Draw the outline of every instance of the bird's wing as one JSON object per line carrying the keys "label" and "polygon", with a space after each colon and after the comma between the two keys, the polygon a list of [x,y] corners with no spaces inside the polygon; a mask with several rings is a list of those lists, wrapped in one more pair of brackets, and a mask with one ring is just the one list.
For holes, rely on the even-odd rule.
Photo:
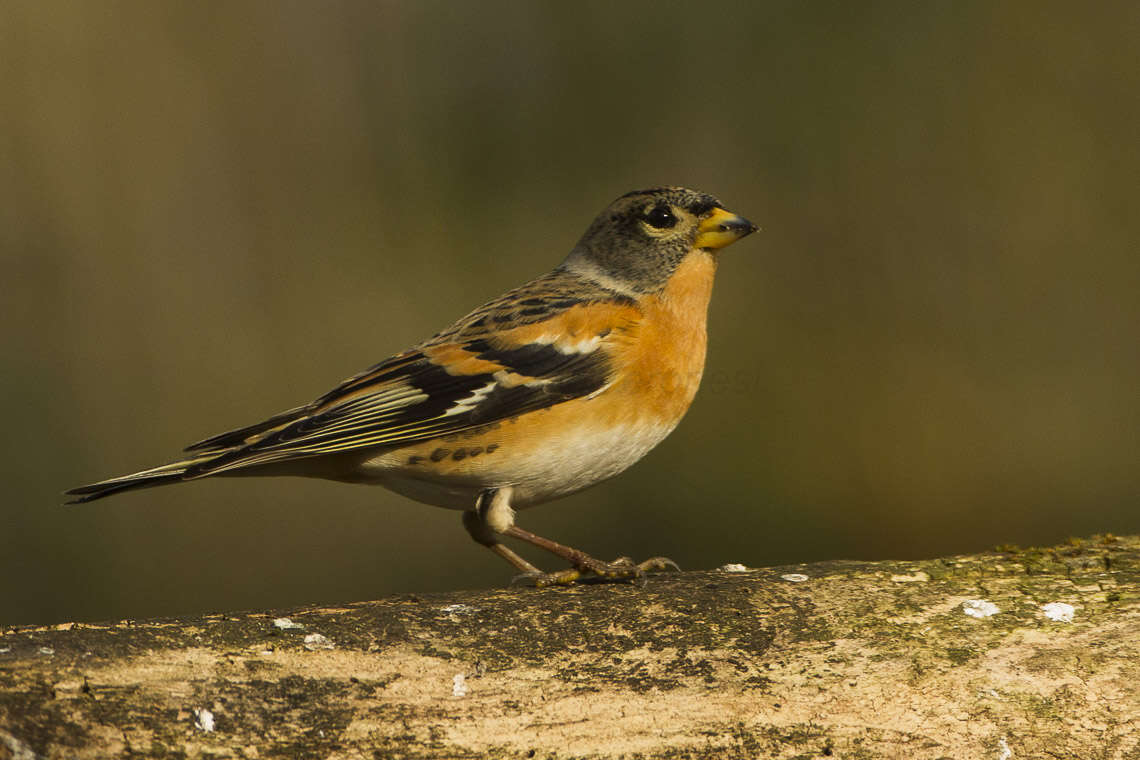
{"label": "bird's wing", "polygon": [[194,451],[217,451],[217,456],[191,465],[186,477],[198,477],[266,463],[380,447],[394,447],[463,431],[600,392],[614,380],[613,350],[636,331],[640,313],[631,300],[610,292],[573,297],[539,279],[479,309],[416,348],[397,355],[348,380],[308,406],[279,415],[260,424],[216,436],[189,448]]}

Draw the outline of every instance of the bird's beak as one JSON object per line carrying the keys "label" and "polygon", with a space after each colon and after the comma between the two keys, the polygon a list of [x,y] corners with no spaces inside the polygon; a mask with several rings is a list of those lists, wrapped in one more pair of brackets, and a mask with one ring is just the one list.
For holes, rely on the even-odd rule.
{"label": "bird's beak", "polygon": [[717,249],[725,247],[745,236],[757,231],[758,227],[749,221],[722,208],[715,208],[708,217],[700,223],[695,241],[695,246],[703,249]]}

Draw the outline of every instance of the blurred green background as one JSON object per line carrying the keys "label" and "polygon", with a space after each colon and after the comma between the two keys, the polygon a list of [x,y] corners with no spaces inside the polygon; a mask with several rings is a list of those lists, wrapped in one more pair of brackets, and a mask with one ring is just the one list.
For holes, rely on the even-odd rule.
{"label": "blurred green background", "polygon": [[847,558],[917,558],[1108,531],[1135,532],[1140,524],[1140,293],[1138,4],[1035,2],[669,4],[658,2],[7,2],[0,6],[0,247],[4,431],[0,624],[100,619],[369,599],[383,594],[504,585],[511,568],[467,539],[457,513],[416,504],[380,489],[298,479],[208,481],[123,495],[83,507],[60,507],[62,489],[167,461],[188,443],[310,400],[343,378],[432,333],[476,304],[557,264],[603,205],[632,188],[681,183],[713,193],[764,230],[725,252],[710,317],[710,355],[704,388],[680,429],[630,473],[573,497],[522,513],[522,526],[603,556],[667,554],[686,568]]}

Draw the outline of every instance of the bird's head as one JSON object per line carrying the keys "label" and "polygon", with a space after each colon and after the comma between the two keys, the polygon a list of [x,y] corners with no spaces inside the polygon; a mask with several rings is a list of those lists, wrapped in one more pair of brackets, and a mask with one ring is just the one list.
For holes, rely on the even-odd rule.
{"label": "bird's head", "polygon": [[757,230],[756,226],[747,220],[724,209],[715,197],[682,187],[664,187],[631,192],[615,200],[593,222],[565,262],[571,268],[594,273],[596,278],[604,278],[620,289],[643,293],[659,291],[679,264],[692,253],[715,255],[718,250]]}

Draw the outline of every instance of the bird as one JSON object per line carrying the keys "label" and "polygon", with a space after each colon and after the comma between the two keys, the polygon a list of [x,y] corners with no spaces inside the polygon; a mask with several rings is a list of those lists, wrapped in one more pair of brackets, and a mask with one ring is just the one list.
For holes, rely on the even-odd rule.
{"label": "bird", "polygon": [[[310,403],[187,446],[182,458],[164,465],[68,490],[69,504],[89,502],[120,492],[217,476],[303,476],[382,486],[419,502],[462,511],[463,524],[474,541],[499,555],[536,586],[641,578],[647,571],[677,568],[668,558],[604,561],[516,526],[516,512],[581,490],[619,474],[644,457],[676,427],[694,400],[705,365],[708,307],[721,249],[758,230],[755,224],[727,210],[711,195],[681,187],[659,187],[626,193],[600,212],[567,256],[556,268],[482,305],[432,337],[349,378]],[[510,537],[555,554],[570,567],[544,573],[504,543]]]}

